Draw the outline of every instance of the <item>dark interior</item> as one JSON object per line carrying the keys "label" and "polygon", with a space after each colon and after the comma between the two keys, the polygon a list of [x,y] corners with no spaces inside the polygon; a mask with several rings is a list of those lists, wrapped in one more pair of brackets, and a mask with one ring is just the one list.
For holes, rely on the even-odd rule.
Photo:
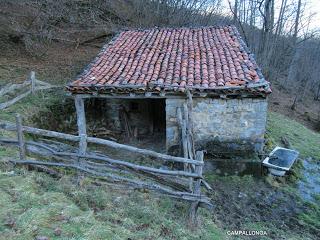
{"label": "dark interior", "polygon": [[151,148],[160,151],[165,151],[166,114],[165,109],[165,99],[91,99],[86,102],[86,109],[87,127],[93,126],[98,129],[105,127],[117,141],[145,148]]}
{"label": "dark interior", "polygon": [[[165,112],[165,101],[161,99],[137,99],[135,100],[123,100],[120,111],[119,115],[121,123],[121,130],[125,132],[126,131],[125,122],[125,118],[127,117],[129,122],[130,127],[133,131],[136,127],[139,136],[159,134],[165,132],[166,125]],[[124,115],[124,111],[127,116]]]}

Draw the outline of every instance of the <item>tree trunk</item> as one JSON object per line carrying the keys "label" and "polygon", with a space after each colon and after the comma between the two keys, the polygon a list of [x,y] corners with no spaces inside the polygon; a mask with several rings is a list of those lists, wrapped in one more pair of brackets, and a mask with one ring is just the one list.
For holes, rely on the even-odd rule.
{"label": "tree trunk", "polygon": [[233,19],[234,24],[238,23],[237,22],[238,16],[238,1],[240,0],[235,0],[234,6]]}
{"label": "tree trunk", "polygon": [[298,95],[296,95],[294,99],[293,104],[292,103],[291,108],[293,111],[296,110],[297,103],[298,97]]}
{"label": "tree trunk", "polygon": [[296,43],[298,32],[299,28],[299,24],[301,11],[301,0],[298,0],[298,5],[296,17],[295,22],[295,24],[293,38],[294,43]]}

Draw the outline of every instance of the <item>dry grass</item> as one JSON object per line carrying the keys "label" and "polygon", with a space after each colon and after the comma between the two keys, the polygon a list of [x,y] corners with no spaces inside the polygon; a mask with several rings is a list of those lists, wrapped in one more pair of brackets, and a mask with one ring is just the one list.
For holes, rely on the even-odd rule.
{"label": "dry grass", "polygon": [[[1,51],[0,62],[0,86],[9,82],[22,82],[27,78],[30,71],[35,71],[38,79],[55,84],[64,84],[75,78],[76,75],[80,73],[83,69],[95,56],[100,49],[96,47],[84,46],[77,47],[73,44],[57,43],[52,43],[46,52],[46,54],[39,58],[32,57],[24,50],[22,46],[8,42],[7,40],[0,37],[0,47]],[[98,45],[102,45],[102,43],[98,43]]]}
{"label": "dry grass", "polygon": [[[96,186],[90,179],[86,179],[81,187],[77,187],[71,176],[56,180],[45,174],[28,172],[16,169],[13,173],[10,169],[2,167],[0,173],[0,228],[1,234],[0,239],[32,239],[36,236],[46,236],[53,239],[155,239],[224,239],[224,235],[214,224],[209,213],[202,210],[200,214],[203,226],[196,231],[191,231],[185,224],[187,205],[183,202],[177,202],[165,197],[159,198],[147,192],[138,192],[115,189],[107,186]],[[63,232],[59,237],[54,235],[54,231],[57,227]]]}

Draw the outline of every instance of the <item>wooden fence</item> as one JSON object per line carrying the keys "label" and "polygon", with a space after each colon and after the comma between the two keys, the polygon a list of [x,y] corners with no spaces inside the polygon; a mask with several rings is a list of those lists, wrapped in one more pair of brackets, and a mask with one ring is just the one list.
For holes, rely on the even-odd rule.
{"label": "wooden fence", "polygon": [[36,91],[49,89],[52,88],[58,87],[60,86],[55,86],[45,82],[36,79],[34,71],[31,71],[29,78],[24,82],[20,84],[13,84],[9,83],[0,89],[0,97],[2,97],[6,95],[15,93],[15,91],[22,91],[22,93],[21,93],[15,97],[5,102],[1,103],[0,104],[0,110],[7,108],[31,94],[34,94]]}
{"label": "wooden fence", "polygon": [[[25,164],[35,166],[61,167],[74,169],[80,174],[86,174],[119,184],[124,184],[136,188],[142,188],[147,189],[176,198],[191,202],[191,206],[189,212],[189,223],[194,226],[197,225],[197,210],[199,206],[211,208],[213,206],[210,200],[201,190],[201,185],[209,189],[208,184],[204,181],[202,173],[204,164],[203,159],[204,155],[202,151],[197,151],[194,160],[183,157],[177,157],[131,146],[104,139],[89,137],[83,133],[78,136],[31,127],[23,126],[21,118],[18,114],[16,117],[16,123],[0,122],[0,129],[17,132],[17,139],[10,139],[0,138],[0,144],[6,144],[18,146],[20,154],[20,159],[10,161],[15,164]],[[90,151],[88,147],[88,143],[102,145],[120,151],[125,151],[143,156],[150,162],[156,160],[158,164],[160,160],[163,166],[172,163],[171,165],[194,166],[190,169],[175,167],[163,167],[157,168],[153,166],[139,165],[133,161],[114,159],[107,155],[94,151]],[[63,141],[41,140],[39,139],[30,141],[25,139],[25,134],[41,137],[48,137],[61,140]],[[77,147],[65,144],[65,140],[78,143]],[[41,156],[42,160],[34,160],[35,157]],[[33,158],[27,158],[27,155],[33,156]]]}

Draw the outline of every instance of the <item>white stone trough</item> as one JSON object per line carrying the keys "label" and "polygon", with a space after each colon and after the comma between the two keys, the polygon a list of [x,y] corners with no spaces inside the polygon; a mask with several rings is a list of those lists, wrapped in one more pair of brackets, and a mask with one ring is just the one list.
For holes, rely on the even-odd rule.
{"label": "white stone trough", "polygon": [[298,157],[299,153],[297,151],[280,147],[276,147],[269,155],[269,156],[264,159],[262,163],[262,164],[268,168],[270,173],[276,176],[284,176],[287,171],[289,171],[292,166]]}

